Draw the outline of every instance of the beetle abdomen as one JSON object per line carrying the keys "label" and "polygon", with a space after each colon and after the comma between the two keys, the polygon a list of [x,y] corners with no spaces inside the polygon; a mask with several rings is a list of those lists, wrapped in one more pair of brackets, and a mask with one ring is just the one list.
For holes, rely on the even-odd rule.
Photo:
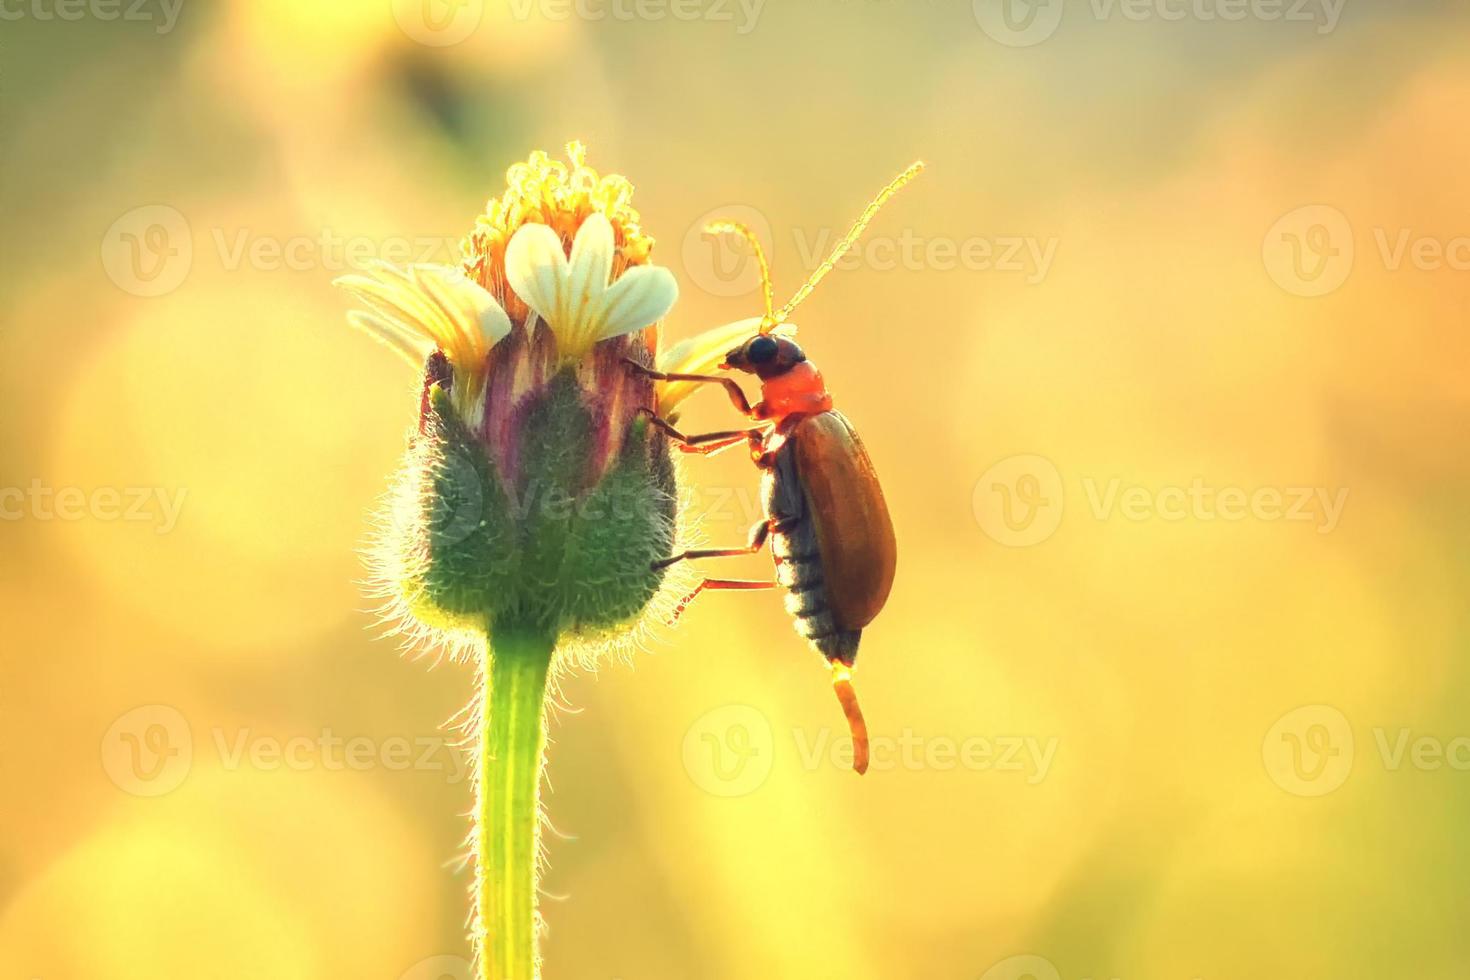
{"label": "beetle abdomen", "polygon": [[785,607],[793,617],[796,630],[824,657],[851,665],[856,656],[862,629],[842,629],[831,605],[831,598],[816,533],[804,491],[796,474],[792,444],[788,443],[777,452],[774,464],[765,474],[764,487],[767,514],[774,523],[771,538],[771,550],[776,566],[777,583],[786,588]]}
{"label": "beetle abdomen", "polygon": [[789,433],[787,446],[794,446],[792,473],[801,490],[808,519],[814,528],[816,547],[823,563],[829,601],[838,625],[848,629],[861,629],[872,621],[885,604],[893,583],[896,560],[896,544],[892,524],[875,470],[856,431],[839,412],[829,411],[802,418]]}

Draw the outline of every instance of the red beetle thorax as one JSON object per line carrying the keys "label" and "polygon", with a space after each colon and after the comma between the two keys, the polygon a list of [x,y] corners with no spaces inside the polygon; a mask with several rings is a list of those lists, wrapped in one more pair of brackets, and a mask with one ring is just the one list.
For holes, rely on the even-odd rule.
{"label": "red beetle thorax", "polygon": [[820,371],[809,361],[802,361],[781,374],[762,381],[762,397],[765,417],[779,420],[789,415],[821,413],[832,410],[833,402],[825,387]]}

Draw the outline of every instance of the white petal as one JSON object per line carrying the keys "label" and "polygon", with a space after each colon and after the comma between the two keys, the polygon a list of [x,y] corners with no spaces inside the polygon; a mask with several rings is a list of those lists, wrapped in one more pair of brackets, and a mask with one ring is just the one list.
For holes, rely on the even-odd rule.
{"label": "white petal", "polygon": [[614,238],[612,226],[603,213],[593,212],[583,222],[577,232],[572,246],[563,307],[558,312],[563,321],[550,323],[559,338],[572,338],[572,349],[593,341],[594,322],[600,320],[613,262]]}
{"label": "white petal", "polygon": [[[657,366],[660,371],[683,374],[708,374],[715,371],[728,352],[756,334],[762,322],[762,317],[751,317],[706,330],[669,348],[657,357]],[[659,415],[671,420],[676,417],[676,407],[697,390],[701,383],[682,381],[669,381],[656,384]],[[788,336],[797,332],[794,324],[782,323],[771,332],[778,336]]]}
{"label": "white petal", "polygon": [[511,332],[512,326],[510,319],[504,310],[491,296],[492,302],[481,310],[479,317],[479,326],[481,333],[486,339],[488,347],[492,347]]}
{"label": "white petal", "polygon": [[399,354],[416,369],[421,371],[433,345],[403,326],[400,322],[381,316],[359,311],[350,311],[347,315],[349,324],[356,329],[362,331]]}
{"label": "white petal", "polygon": [[662,319],[671,309],[678,297],[678,286],[673,274],[663,267],[645,265],[630,268],[607,290],[597,339],[602,340],[640,330]]}
{"label": "white petal", "polygon": [[556,318],[563,304],[568,262],[559,237],[550,227],[540,224],[526,224],[517,230],[506,247],[505,258],[506,280],[517,295],[540,316],[549,322]]}
{"label": "white petal", "polygon": [[349,291],[361,301],[384,316],[402,322],[407,325],[433,323],[436,318],[435,308],[412,285],[406,277],[387,265],[375,266],[371,268],[375,277],[356,275],[344,276],[334,280],[334,284]]}
{"label": "white petal", "polygon": [[509,333],[512,327],[508,316],[492,294],[466,275],[461,268],[438,265],[417,265],[413,269],[422,285],[451,315],[451,319],[483,337],[487,350]]}
{"label": "white petal", "polygon": [[762,321],[760,317],[750,317],[703,331],[668,348],[658,356],[657,365],[659,370],[671,373],[706,373],[717,365],[728,351],[756,334]]}

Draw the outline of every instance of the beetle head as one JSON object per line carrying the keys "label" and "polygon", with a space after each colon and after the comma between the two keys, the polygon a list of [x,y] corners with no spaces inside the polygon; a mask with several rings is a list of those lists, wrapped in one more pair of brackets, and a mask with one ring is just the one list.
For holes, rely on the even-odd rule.
{"label": "beetle head", "polygon": [[763,380],[784,374],[797,364],[806,361],[806,355],[793,340],[764,333],[758,333],[727,353],[721,368],[737,370],[756,375]]}

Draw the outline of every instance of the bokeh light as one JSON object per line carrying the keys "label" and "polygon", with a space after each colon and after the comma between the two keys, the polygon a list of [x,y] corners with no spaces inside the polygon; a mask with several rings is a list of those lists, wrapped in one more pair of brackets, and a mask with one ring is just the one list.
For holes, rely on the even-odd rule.
{"label": "bokeh light", "polygon": [[[1467,589],[1470,253],[1470,14],[1453,4],[1299,3],[1311,20],[1256,15],[1266,4],[736,2],[581,0],[143,3],[115,19],[35,0],[0,27],[0,198],[10,232],[0,276],[0,979],[467,977],[466,775],[446,723],[474,694],[472,670],[403,658],[375,627],[358,552],[416,415],[418,378],[347,325],[332,279],[370,259],[448,262],[510,163],[579,137],[596,167],[632,178],[646,227],[683,288],[667,338],[760,312],[746,260],[698,230],[710,212],[738,214],[768,236],[779,298],[793,292],[872,194],[915,157],[930,165],[796,315],[802,342],[875,458],[900,536],[899,578],[887,609],[866,634],[856,677],[880,755],[862,780],[844,768],[841,718],[818,664],[771,595],[709,594],[629,663],[566,679],[551,738],[545,957],[547,978],[931,978],[1152,980],[1464,976],[1470,758]],[[731,454],[682,466],[706,540],[736,543],[758,516],[757,474]],[[700,393],[683,410],[686,430],[728,428],[723,399]],[[731,560],[729,575],[767,575],[766,557]]]}

